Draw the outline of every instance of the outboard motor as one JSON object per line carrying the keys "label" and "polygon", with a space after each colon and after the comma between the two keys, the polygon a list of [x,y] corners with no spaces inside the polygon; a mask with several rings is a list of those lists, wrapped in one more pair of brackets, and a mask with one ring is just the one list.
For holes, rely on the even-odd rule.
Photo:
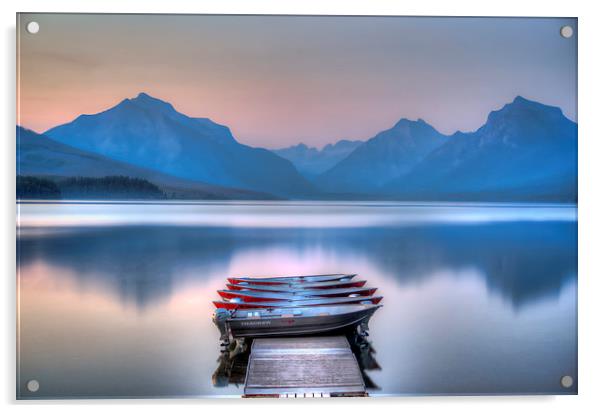
{"label": "outboard motor", "polygon": [[230,311],[222,308],[217,308],[214,312],[212,320],[217,327],[220,332],[220,340],[225,344],[229,344],[229,333],[226,321],[231,315]]}

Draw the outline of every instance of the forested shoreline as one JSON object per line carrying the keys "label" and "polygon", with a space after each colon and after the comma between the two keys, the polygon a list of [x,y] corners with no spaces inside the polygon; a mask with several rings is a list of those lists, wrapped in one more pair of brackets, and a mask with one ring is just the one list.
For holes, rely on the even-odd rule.
{"label": "forested shoreline", "polygon": [[16,194],[17,200],[26,199],[166,199],[167,195],[156,185],[144,179],[121,176],[110,176],[94,178],[90,177],[53,178],[18,175],[16,183]]}

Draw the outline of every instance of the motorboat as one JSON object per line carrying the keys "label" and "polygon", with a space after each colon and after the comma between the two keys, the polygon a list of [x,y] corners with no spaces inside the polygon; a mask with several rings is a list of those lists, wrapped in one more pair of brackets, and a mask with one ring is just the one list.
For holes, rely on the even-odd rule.
{"label": "motorboat", "polygon": [[227,279],[230,284],[238,284],[242,282],[253,284],[272,285],[311,282],[326,282],[344,280],[350,280],[358,274],[324,274],[322,275],[301,275],[287,276],[265,277],[231,277]]}
{"label": "motorboat", "polygon": [[234,290],[219,290],[217,291],[220,296],[227,299],[240,298],[243,302],[264,301],[295,300],[303,300],[314,299],[318,297],[343,297],[366,296],[371,296],[376,292],[377,288],[369,288],[364,287],[360,288],[326,289],[294,290],[296,291],[282,292],[249,291],[247,290],[240,291]]}
{"label": "motorboat", "polygon": [[286,292],[298,290],[319,289],[346,288],[357,288],[362,287],[366,284],[367,280],[355,280],[344,281],[338,280],[340,281],[322,282],[310,282],[290,284],[264,285],[266,284],[252,284],[244,282],[236,284],[226,284],[227,288],[231,290],[241,290],[264,291],[273,291]]}
{"label": "motorboat", "polygon": [[358,296],[356,297],[328,297],[296,301],[294,300],[267,301],[255,302],[244,302],[237,298],[226,301],[213,301],[214,307],[230,310],[260,308],[286,307],[309,306],[329,306],[336,305],[359,304],[377,304],[381,302],[383,296]]}
{"label": "motorboat", "polygon": [[220,318],[233,338],[253,337],[251,338],[282,336],[323,334],[338,331],[350,330],[363,323],[367,324],[368,320],[381,305],[367,304],[355,304],[351,305],[300,307],[242,309],[230,312],[229,316]]}

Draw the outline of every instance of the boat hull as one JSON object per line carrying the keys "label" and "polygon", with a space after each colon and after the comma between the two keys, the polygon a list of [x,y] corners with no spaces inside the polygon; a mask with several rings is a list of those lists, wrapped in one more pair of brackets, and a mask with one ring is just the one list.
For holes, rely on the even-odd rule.
{"label": "boat hull", "polygon": [[359,281],[335,282],[324,282],[308,283],[286,284],[270,285],[241,283],[237,284],[227,284],[227,288],[231,290],[240,290],[285,292],[296,291],[329,289],[342,288],[361,288],[368,282],[364,280],[357,280]]}
{"label": "boat hull", "polygon": [[259,285],[274,285],[295,283],[314,282],[323,282],[336,281],[344,279],[351,279],[357,275],[355,274],[325,274],[323,275],[291,276],[273,277],[233,277],[227,278],[228,282],[232,284],[238,284],[242,282]]}
{"label": "boat hull", "polygon": [[220,290],[217,293],[222,297],[228,299],[238,298],[244,302],[278,301],[287,300],[295,301],[316,299],[318,297],[345,297],[353,295],[362,296],[372,296],[377,289],[375,288],[360,288],[358,289],[351,289],[313,290],[303,291],[303,293],[291,293],[269,292],[252,291]]}
{"label": "boat hull", "polygon": [[265,337],[283,336],[312,335],[331,333],[337,331],[351,330],[360,324],[367,321],[380,306],[373,305],[357,311],[353,311],[340,314],[326,315],[318,315],[306,317],[296,317],[292,315],[287,317],[278,317],[266,319],[261,318],[253,319],[230,319],[226,321],[231,334],[235,338],[250,337],[254,338]]}
{"label": "boat hull", "polygon": [[292,301],[293,300],[281,301],[247,302],[212,301],[216,308],[223,308],[229,310],[243,309],[266,308],[297,307],[295,306],[325,306],[340,305],[364,303],[368,302],[373,304],[377,304],[381,302],[382,298],[381,296],[371,297],[362,296],[360,297],[344,297],[328,298],[312,300]]}

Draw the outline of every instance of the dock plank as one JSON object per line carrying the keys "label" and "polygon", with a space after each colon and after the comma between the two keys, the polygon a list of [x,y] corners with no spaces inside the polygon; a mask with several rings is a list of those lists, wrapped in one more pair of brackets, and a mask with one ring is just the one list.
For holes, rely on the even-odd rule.
{"label": "dock plank", "polygon": [[356,359],[345,336],[328,337],[268,338],[254,340],[251,350],[245,384],[245,397],[255,396],[309,397],[324,397],[342,395],[366,395],[365,385]]}

